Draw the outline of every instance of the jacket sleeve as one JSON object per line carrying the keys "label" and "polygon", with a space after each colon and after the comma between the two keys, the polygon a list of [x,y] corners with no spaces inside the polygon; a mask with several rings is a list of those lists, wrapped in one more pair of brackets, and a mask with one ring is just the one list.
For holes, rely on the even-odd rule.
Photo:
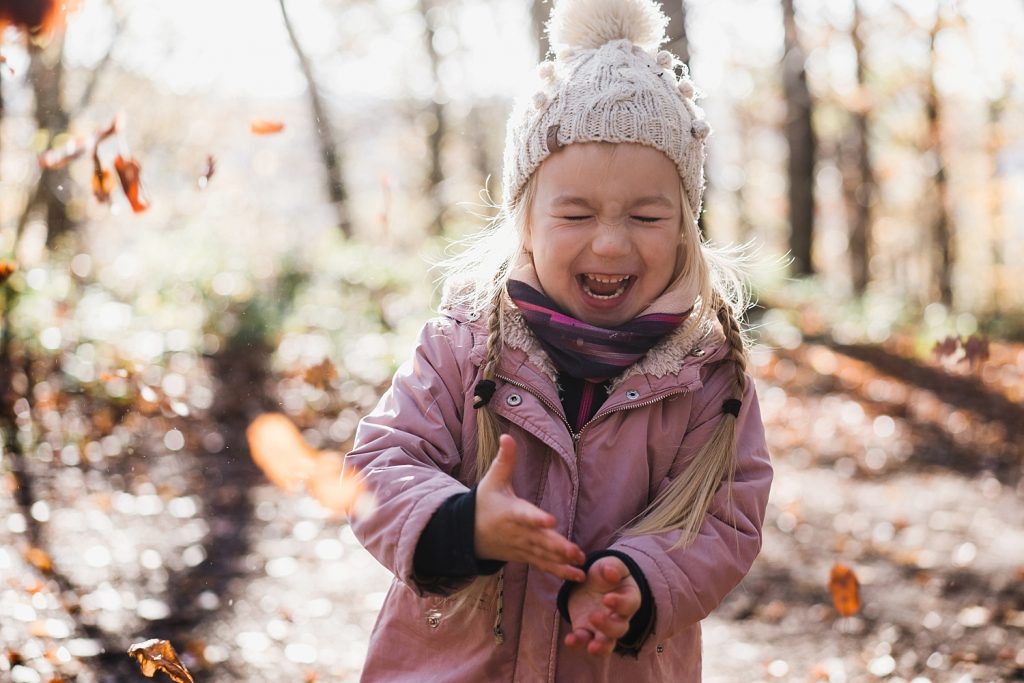
{"label": "jacket sleeve", "polygon": [[391,386],[368,416],[362,419],[357,429],[353,450],[346,457],[346,465],[361,473],[366,490],[376,502],[371,511],[360,514],[355,510],[349,522],[357,538],[376,559],[419,594],[449,592],[456,582],[415,577],[414,565],[416,546],[430,519],[446,500],[470,489],[457,479],[462,464],[462,420],[467,403],[463,381],[464,370],[469,371],[472,334],[450,319],[438,318],[428,322],[420,334],[413,357],[396,372]]}
{"label": "jacket sleeve", "polygon": [[[745,576],[761,548],[762,528],[772,476],[772,471],[753,380],[748,374],[747,388],[737,420],[736,472],[731,488],[723,484],[716,493],[696,539],[688,547],[672,548],[681,537],[681,531],[621,537],[610,547],[633,557],[647,579],[657,607],[653,632],[659,641],[668,637],[706,617]],[[683,460],[708,439],[723,416],[721,405],[729,395],[731,368],[728,363],[720,363],[706,380],[697,414],[692,417],[679,456]],[[687,476],[684,468],[677,476]]]}

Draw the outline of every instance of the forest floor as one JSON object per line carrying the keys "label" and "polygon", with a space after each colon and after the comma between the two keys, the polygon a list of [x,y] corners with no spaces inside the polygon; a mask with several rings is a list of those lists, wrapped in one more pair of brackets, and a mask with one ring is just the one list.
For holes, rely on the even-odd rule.
{"label": "forest floor", "polygon": [[[820,338],[788,350],[756,351],[754,367],[776,473],[765,528],[764,549],[747,578],[705,622],[705,679],[710,683],[907,681],[940,683],[1024,680],[1024,514],[1019,425],[1024,423],[1024,408],[1004,395],[1024,371],[1024,347],[994,344],[992,359],[978,372],[918,362],[902,355],[898,347],[845,347]],[[188,420],[156,414],[129,419],[135,444],[121,455],[96,451],[27,460],[19,478],[9,472],[0,513],[0,679],[21,683],[65,681],[110,683],[142,680],[135,662],[124,654],[130,644],[152,638],[169,638],[198,682],[356,681],[371,627],[391,577],[358,544],[343,520],[333,518],[311,499],[269,486],[247,455],[243,431],[273,385],[254,350],[250,358],[211,358],[205,367],[220,388],[207,416]],[[861,586],[861,612],[839,617],[829,596],[828,573],[837,561],[854,569]],[[184,447],[173,452],[166,447],[169,426],[184,433]]]}

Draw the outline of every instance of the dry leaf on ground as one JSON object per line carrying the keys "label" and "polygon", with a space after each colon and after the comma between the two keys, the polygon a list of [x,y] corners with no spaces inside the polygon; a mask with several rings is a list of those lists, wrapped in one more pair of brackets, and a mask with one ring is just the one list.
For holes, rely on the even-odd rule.
{"label": "dry leaf on ground", "polygon": [[151,679],[157,671],[161,671],[168,675],[175,683],[194,683],[194,679],[185,667],[181,664],[173,647],[169,641],[158,639],[150,639],[130,646],[127,653],[136,658],[143,674]]}

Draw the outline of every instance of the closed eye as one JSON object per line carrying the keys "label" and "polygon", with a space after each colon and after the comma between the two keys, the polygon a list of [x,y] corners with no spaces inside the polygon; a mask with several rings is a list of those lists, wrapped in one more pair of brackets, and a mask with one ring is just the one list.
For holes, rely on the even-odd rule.
{"label": "closed eye", "polygon": [[643,223],[656,223],[665,219],[660,217],[646,216],[631,216],[632,219]]}
{"label": "closed eye", "polygon": [[586,220],[591,217],[587,215],[576,215],[574,216],[564,216],[563,219],[571,221],[581,221]]}

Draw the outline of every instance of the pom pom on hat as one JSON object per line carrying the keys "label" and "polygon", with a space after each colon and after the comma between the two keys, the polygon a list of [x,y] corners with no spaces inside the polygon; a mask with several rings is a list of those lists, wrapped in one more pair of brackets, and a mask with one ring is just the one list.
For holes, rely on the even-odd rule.
{"label": "pom pom on hat", "polygon": [[671,68],[673,65],[676,57],[670,52],[666,50],[660,50],[656,56],[656,63],[663,68]]}
{"label": "pom pom on hat", "polygon": [[532,102],[535,109],[542,109],[548,104],[549,100],[548,96],[543,92],[536,92],[532,97]]}
{"label": "pom pom on hat", "polygon": [[705,120],[699,119],[692,122],[691,132],[696,139],[701,140],[706,139],[711,132],[711,127]]}
{"label": "pom pom on hat", "polygon": [[539,64],[537,68],[537,73],[539,77],[546,81],[551,81],[555,76],[555,67],[554,62],[546,61]]}
{"label": "pom pom on hat", "polygon": [[646,50],[656,49],[666,41],[666,30],[668,19],[657,5],[649,0],[561,0],[555,5],[547,27],[551,44],[587,49],[596,49],[611,41],[624,39]]}
{"label": "pom pom on hat", "polygon": [[678,90],[682,96],[688,99],[692,99],[695,95],[696,92],[694,84],[690,79],[685,78],[678,83]]}

